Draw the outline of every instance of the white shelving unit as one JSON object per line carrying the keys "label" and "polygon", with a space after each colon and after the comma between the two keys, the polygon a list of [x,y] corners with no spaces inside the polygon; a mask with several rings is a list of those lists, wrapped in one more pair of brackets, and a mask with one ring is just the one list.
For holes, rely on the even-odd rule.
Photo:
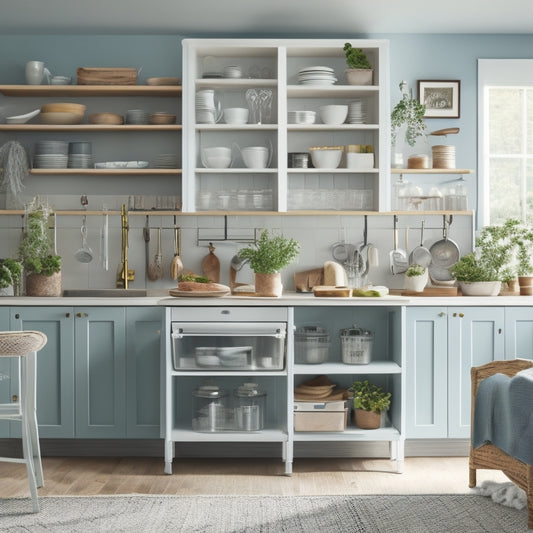
{"label": "white shelving unit", "polygon": [[[334,212],[381,211],[388,209],[390,183],[389,54],[388,40],[352,40],[184,39],[183,44],[183,208],[184,212],[258,210],[269,212],[301,212],[330,210]],[[195,114],[196,94],[198,90],[211,89],[215,90],[215,99],[223,107],[248,107],[245,97],[246,89],[264,88],[273,90],[271,118],[264,124],[247,124],[237,127],[224,124],[197,124]],[[338,169],[288,168],[287,153],[309,151],[309,146],[335,146],[361,143],[374,146],[375,168],[362,171],[347,169],[343,158]],[[233,149],[233,163],[230,169],[208,169],[203,167],[200,156],[202,148],[214,146],[266,146],[271,144],[274,149],[269,169],[244,168],[237,148]],[[319,123],[318,107],[328,104],[346,104],[360,97],[369,107],[365,124],[346,124],[335,126]],[[348,41],[364,50],[374,68],[374,84],[370,86],[351,86],[345,81],[344,72],[346,67],[343,45]],[[321,64],[334,69],[337,82],[333,85],[299,85],[297,79],[299,69]],[[287,112],[301,109],[317,111],[317,123],[310,125],[288,124]],[[239,65],[244,73],[242,78],[203,77],[215,71],[222,72],[227,65]],[[237,191],[245,191],[242,203],[237,197]],[[250,205],[246,204],[245,194],[255,199]],[[343,197],[343,205],[336,199]],[[314,194],[312,203],[308,196]]]}

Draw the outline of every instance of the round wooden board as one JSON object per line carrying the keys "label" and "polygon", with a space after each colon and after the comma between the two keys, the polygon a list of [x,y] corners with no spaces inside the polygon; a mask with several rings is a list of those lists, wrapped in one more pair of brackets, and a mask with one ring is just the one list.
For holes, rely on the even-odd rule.
{"label": "round wooden board", "polygon": [[223,289],[215,291],[182,291],[178,289],[170,289],[169,292],[170,295],[176,297],[221,297],[230,294],[229,286],[227,289]]}

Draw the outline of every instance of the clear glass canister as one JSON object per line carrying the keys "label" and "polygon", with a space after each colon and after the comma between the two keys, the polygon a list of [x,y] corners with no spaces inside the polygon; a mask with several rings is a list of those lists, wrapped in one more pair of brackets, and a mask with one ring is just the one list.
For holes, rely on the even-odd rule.
{"label": "clear glass canister", "polygon": [[372,332],[361,328],[356,323],[353,327],[347,328],[340,331],[341,340],[342,362],[346,364],[367,364],[371,362],[374,336]]}
{"label": "clear glass canister", "polygon": [[325,362],[328,357],[330,342],[330,335],[325,327],[318,325],[310,325],[306,326],[301,326],[296,329],[294,338],[295,342],[295,363],[300,364],[317,364]]}
{"label": "clear glass canister", "polygon": [[222,431],[227,429],[228,423],[227,411],[228,407],[228,392],[216,385],[207,384],[199,387],[193,391],[193,404],[192,427],[194,431],[203,432],[207,432]]}
{"label": "clear glass canister", "polygon": [[264,426],[266,395],[266,391],[262,390],[257,383],[245,383],[234,390],[234,407],[235,429],[239,431],[255,431],[262,430]]}

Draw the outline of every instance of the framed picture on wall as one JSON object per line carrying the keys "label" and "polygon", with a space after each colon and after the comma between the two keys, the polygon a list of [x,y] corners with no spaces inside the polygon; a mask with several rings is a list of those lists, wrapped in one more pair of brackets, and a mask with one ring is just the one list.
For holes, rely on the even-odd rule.
{"label": "framed picture on wall", "polygon": [[460,118],[460,80],[418,80],[418,96],[420,103],[426,105],[425,118]]}

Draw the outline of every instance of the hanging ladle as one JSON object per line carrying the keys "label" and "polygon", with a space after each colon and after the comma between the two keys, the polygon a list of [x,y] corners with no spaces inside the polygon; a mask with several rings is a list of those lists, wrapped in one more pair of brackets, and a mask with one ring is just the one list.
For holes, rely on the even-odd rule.
{"label": "hanging ladle", "polygon": [[77,261],[84,263],[88,263],[92,261],[93,257],[93,253],[92,249],[88,246],[87,241],[87,236],[86,217],[84,216],[81,228],[82,244],[81,248],[76,251],[74,255]]}

